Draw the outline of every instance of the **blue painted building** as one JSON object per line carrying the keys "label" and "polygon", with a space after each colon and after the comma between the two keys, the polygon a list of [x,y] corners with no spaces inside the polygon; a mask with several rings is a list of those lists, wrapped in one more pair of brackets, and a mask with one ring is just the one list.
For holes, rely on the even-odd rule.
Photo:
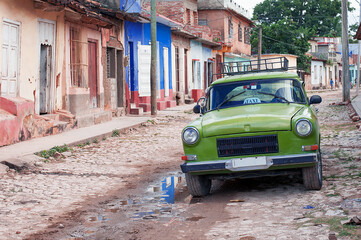
{"label": "blue painted building", "polygon": [[[151,103],[150,73],[151,53],[151,29],[149,20],[147,18],[143,18],[144,21],[140,22],[135,22],[125,21],[125,54],[129,60],[125,70],[125,74],[128,93],[127,95],[128,109],[131,114],[140,114],[144,112],[150,111]],[[172,86],[171,48],[171,26],[179,25],[160,16],[157,16],[157,109],[162,110],[168,107],[172,107],[176,105],[175,99],[173,101]]]}

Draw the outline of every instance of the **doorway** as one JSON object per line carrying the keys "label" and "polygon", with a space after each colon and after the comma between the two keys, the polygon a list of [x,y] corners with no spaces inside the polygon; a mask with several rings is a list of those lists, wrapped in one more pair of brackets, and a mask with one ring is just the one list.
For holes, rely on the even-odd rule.
{"label": "doorway", "polygon": [[134,103],[134,97],[132,95],[132,91],[134,91],[134,87],[135,82],[134,77],[135,79],[134,66],[134,44],[133,42],[129,42],[129,85],[130,99],[131,103]]}
{"label": "doorway", "polygon": [[123,72],[123,68],[124,70],[123,61],[123,51],[121,50],[117,50],[117,56],[116,54],[117,64],[116,68],[117,70],[117,77],[116,75],[117,83],[117,107],[124,107],[124,101],[123,97],[124,95],[124,91]]}
{"label": "doorway", "polygon": [[88,76],[89,80],[90,96],[90,108],[97,108],[98,106],[97,93],[98,89],[97,82],[97,53],[96,51],[97,47],[97,43],[94,41],[88,41]]}
{"label": "doorway", "polygon": [[14,21],[8,20],[3,20],[2,27],[2,65],[1,72],[2,70],[0,86],[1,84],[1,90],[0,95],[7,97],[16,97],[18,93],[18,86],[19,64],[19,56],[20,46],[19,42],[20,36],[20,23]]}
{"label": "doorway", "polygon": [[51,70],[52,56],[52,50],[51,46],[41,44],[40,51],[40,90],[39,95],[40,93],[39,100],[40,107],[39,112],[41,114],[45,114],[50,113],[51,109],[50,104],[50,98],[51,80],[52,68]]}

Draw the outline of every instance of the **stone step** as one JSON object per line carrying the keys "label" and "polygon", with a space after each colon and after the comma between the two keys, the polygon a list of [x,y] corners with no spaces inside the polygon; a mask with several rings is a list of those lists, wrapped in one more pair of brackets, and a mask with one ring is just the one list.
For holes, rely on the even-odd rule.
{"label": "stone step", "polygon": [[89,126],[109,121],[112,119],[112,112],[110,111],[106,111],[98,110],[100,111],[95,111],[91,113],[87,114],[78,115],[76,116],[77,126],[80,128]]}
{"label": "stone step", "polygon": [[163,110],[167,108],[167,102],[165,101],[157,101],[157,110],[159,111]]}
{"label": "stone step", "polygon": [[151,110],[151,104],[149,103],[139,103],[139,107],[143,109],[143,112],[150,112]]}
{"label": "stone step", "polygon": [[193,104],[194,103],[194,99],[189,98],[185,98],[185,104]]}
{"label": "stone step", "polygon": [[131,108],[130,110],[130,114],[135,115],[143,115],[143,108],[141,107],[137,108]]}
{"label": "stone step", "polygon": [[44,114],[39,116],[50,119],[55,121],[59,121],[59,115],[57,114]]}
{"label": "stone step", "polygon": [[172,108],[177,106],[176,100],[171,100],[167,101],[167,108]]}
{"label": "stone step", "polygon": [[64,110],[57,110],[56,113],[59,117],[58,121],[65,121],[73,125],[75,121],[75,114],[74,116],[71,112]]}

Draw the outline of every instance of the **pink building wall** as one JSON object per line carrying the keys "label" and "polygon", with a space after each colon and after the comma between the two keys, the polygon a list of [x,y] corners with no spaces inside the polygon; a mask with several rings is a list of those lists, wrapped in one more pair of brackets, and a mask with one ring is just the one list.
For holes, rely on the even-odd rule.
{"label": "pink building wall", "polygon": [[[231,53],[251,55],[251,45],[244,42],[244,38],[245,34],[245,27],[252,27],[252,22],[245,18],[240,15],[232,14],[232,16],[229,12],[222,10],[199,10],[198,13],[198,20],[207,19],[207,23],[209,27],[213,30],[217,30],[221,32],[221,41],[226,45],[231,46]],[[229,33],[229,18],[232,18],[233,28],[233,36],[234,37],[230,38]],[[238,41],[238,26],[239,22],[241,24],[243,32],[242,33],[242,41]]]}

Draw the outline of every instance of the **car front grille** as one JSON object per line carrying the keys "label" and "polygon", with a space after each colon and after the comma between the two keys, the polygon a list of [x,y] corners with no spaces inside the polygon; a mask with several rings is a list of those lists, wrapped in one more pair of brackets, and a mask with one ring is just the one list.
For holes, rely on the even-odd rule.
{"label": "car front grille", "polygon": [[249,155],[264,154],[275,153],[279,152],[278,139],[277,135],[264,135],[262,136],[241,137],[235,138],[227,138],[217,139],[217,149],[219,157],[225,157],[236,156]]}

